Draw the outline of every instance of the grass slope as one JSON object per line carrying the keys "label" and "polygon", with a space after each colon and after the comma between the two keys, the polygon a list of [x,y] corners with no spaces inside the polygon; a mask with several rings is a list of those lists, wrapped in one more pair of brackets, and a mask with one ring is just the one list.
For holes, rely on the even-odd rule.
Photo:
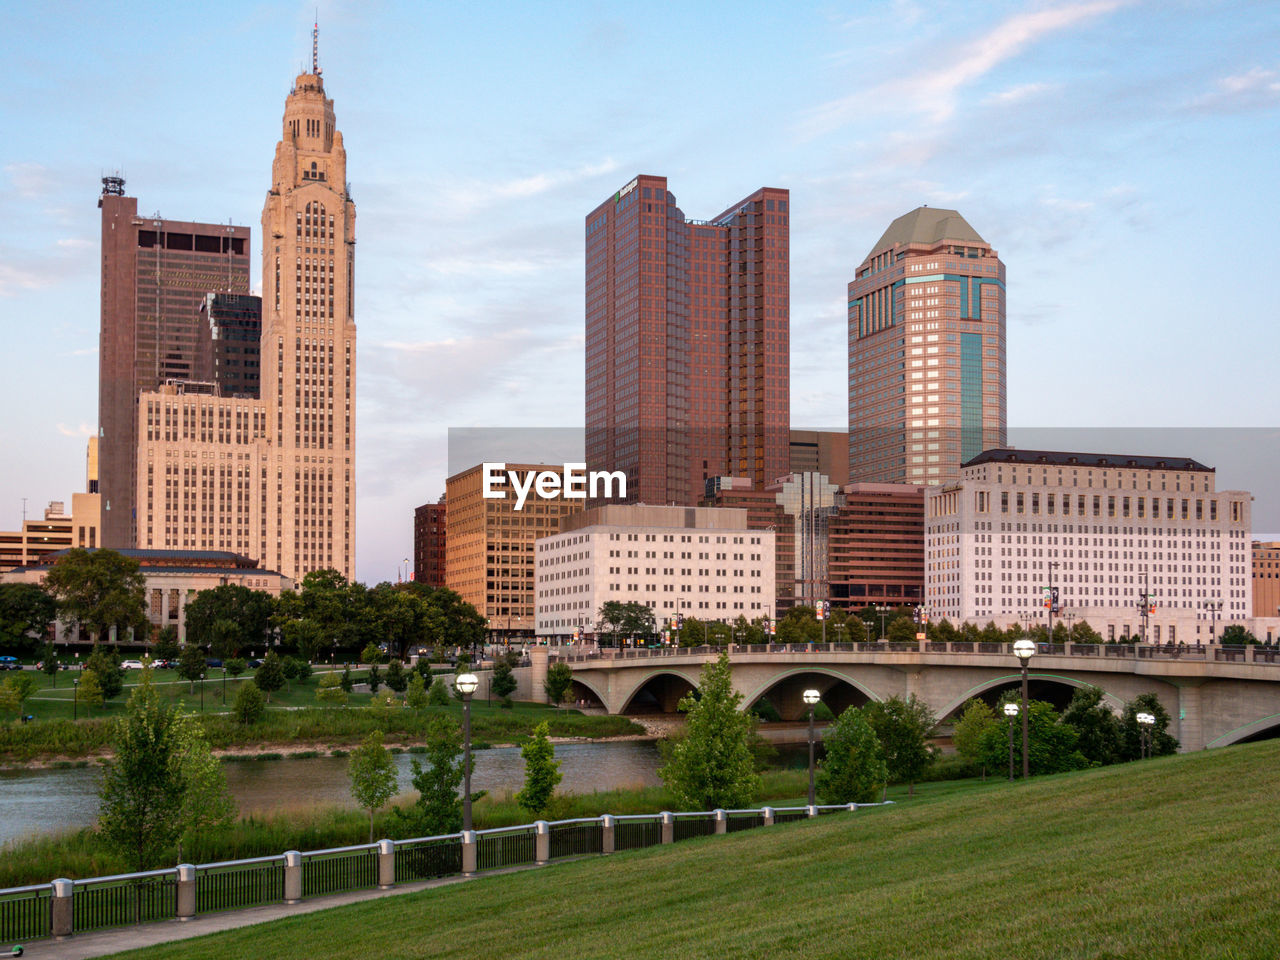
{"label": "grass slope", "polygon": [[1258,958],[1280,956],[1280,878],[1275,841],[1275,802],[1280,793],[1280,740],[1008,785],[1004,782],[870,812],[828,818],[572,863],[367,903],[128,954],[132,958],[224,958],[228,956],[618,958],[949,958]]}

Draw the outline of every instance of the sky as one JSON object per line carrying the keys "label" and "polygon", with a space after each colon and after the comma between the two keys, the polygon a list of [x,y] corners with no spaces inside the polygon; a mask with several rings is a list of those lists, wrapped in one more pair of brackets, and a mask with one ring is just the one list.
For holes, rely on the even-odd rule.
{"label": "sky", "polygon": [[[357,573],[364,582],[393,579],[411,550],[413,508],[443,493],[450,427],[580,427],[583,420],[584,216],[638,173],[663,174],[687,218],[706,219],[763,185],[791,190],[792,426],[843,429],[846,423],[846,283],[892,219],[922,204],[954,208],[996,249],[1007,267],[1008,420],[1012,428],[1084,428],[1272,428],[1280,425],[1275,366],[1280,340],[1280,299],[1275,294],[1280,156],[1280,3],[1081,0],[1077,2],[465,3],[328,0],[319,4],[320,62],[345,142],[357,220]],[[255,289],[260,283],[260,216],[287,91],[310,58],[315,4],[227,1],[216,4],[82,3],[0,5],[0,331],[7,402],[0,424],[0,529],[17,529],[23,516],[83,489],[85,441],[96,425],[100,176],[120,171],[142,214],[252,226]],[[1275,429],[1230,433],[1228,443],[1280,452]],[[1220,454],[1219,446],[1155,452],[1205,458]]]}

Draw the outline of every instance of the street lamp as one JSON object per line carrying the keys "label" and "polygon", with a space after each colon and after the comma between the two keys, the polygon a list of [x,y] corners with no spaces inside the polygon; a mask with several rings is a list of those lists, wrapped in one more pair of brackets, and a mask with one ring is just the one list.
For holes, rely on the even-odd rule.
{"label": "street lamp", "polygon": [[1021,701],[1022,723],[1022,762],[1024,779],[1029,777],[1029,737],[1028,714],[1028,661],[1036,652],[1036,646],[1033,641],[1024,638],[1014,642],[1013,651],[1021,663]]}
{"label": "street lamp", "polygon": [[809,774],[808,793],[808,805],[811,807],[815,805],[815,739],[814,724],[815,706],[820,700],[820,692],[815,689],[806,689],[803,694],[803,700],[808,706],[808,770]]}
{"label": "street lamp", "polygon": [[1007,725],[1008,729],[1009,773],[1009,779],[1012,783],[1014,777],[1013,725],[1013,718],[1017,716],[1020,712],[1018,704],[1010,702],[1005,704],[1003,709],[1008,721]]}
{"label": "street lamp", "polygon": [[1146,712],[1136,714],[1136,720],[1139,725],[1140,739],[1140,749],[1142,758],[1146,760],[1150,755],[1151,739],[1151,732],[1156,718],[1151,714]]}
{"label": "street lamp", "polygon": [[471,699],[478,686],[478,678],[474,674],[466,673],[456,677],[455,686],[463,698],[464,712],[464,785],[463,812],[463,830],[469,832],[472,828],[471,791],[471,736],[470,717]]}
{"label": "street lamp", "polygon": [[80,681],[79,678],[73,678],[73,721],[78,719],[78,685]]}
{"label": "street lamp", "polygon": [[227,669],[225,664],[222,669],[222,699],[224,708],[226,704],[226,685]]}
{"label": "street lamp", "polygon": [[200,675],[201,685],[201,711],[204,712],[204,694],[206,673],[203,671]]}

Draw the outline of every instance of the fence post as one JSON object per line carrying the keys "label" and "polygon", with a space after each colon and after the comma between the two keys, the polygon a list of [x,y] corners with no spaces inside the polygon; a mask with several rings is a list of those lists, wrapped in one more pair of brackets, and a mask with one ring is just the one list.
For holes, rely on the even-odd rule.
{"label": "fence post", "polygon": [[661,821],[661,844],[670,844],[674,842],[674,814],[668,811],[664,811],[660,813]]}
{"label": "fence post", "polygon": [[773,826],[775,822],[774,808],[765,805],[762,809],[763,826]]}
{"label": "fence post", "polygon": [[714,812],[714,820],[715,822],[714,833],[718,835],[727,833],[727,815],[725,810],[717,808]]}
{"label": "fence post", "polygon": [[191,864],[179,864],[176,869],[177,873],[176,906],[176,919],[180,921],[186,921],[194,918],[196,914],[196,867]]}
{"label": "fence post", "polygon": [[602,854],[611,854],[615,852],[615,818],[611,815],[606,814],[601,816],[602,834]]}
{"label": "fence post", "polygon": [[535,835],[535,865],[543,865],[550,860],[550,848],[549,825],[546,821],[539,820],[534,823]]}
{"label": "fence post", "polygon": [[389,889],[395,885],[395,866],[394,843],[388,839],[379,840],[377,845],[378,855],[378,885],[380,889]]}
{"label": "fence post", "polygon": [[51,918],[52,923],[51,927],[54,938],[60,940],[72,935],[74,928],[73,904],[74,888],[73,880],[61,878],[52,881]]}
{"label": "fence post", "polygon": [[294,850],[284,852],[284,863],[285,861],[283,898],[285,904],[297,904],[302,898],[302,857],[301,852]]}
{"label": "fence post", "polygon": [[478,839],[475,830],[462,831],[462,876],[473,876],[477,870]]}

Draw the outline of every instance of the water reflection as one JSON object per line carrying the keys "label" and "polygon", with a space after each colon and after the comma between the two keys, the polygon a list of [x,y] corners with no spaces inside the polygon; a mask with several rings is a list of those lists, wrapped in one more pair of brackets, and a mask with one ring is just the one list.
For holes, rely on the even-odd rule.
{"label": "water reflection", "polygon": [[[20,771],[0,774],[0,844],[25,836],[76,829],[92,824],[98,814],[98,766],[85,768]],[[322,757],[281,761],[240,761],[225,764],[229,786],[243,814],[267,813],[281,806],[295,807],[301,804],[352,806],[346,758]],[[579,793],[633,787],[658,785],[659,754],[654,744],[645,742],[557,744],[556,751],[563,776],[559,791]],[[496,794],[518,791],[523,785],[524,763],[516,746],[476,751],[473,790],[487,790]],[[411,792],[410,754],[396,755],[401,792]]]}

